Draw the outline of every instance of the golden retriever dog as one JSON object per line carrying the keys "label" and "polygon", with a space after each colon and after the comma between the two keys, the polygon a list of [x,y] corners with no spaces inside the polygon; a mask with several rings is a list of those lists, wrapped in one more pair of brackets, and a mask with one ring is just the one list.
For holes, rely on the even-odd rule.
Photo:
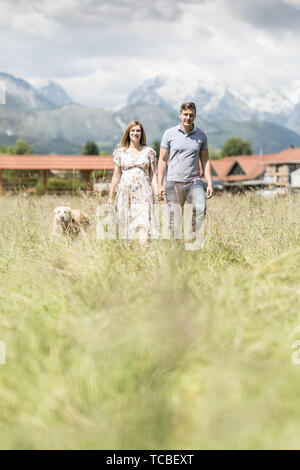
{"label": "golden retriever dog", "polygon": [[81,233],[81,229],[86,227],[90,225],[90,220],[87,214],[84,213],[78,209],[72,209],[67,206],[59,206],[54,209],[53,234],[58,235],[69,236],[73,238],[77,238]]}

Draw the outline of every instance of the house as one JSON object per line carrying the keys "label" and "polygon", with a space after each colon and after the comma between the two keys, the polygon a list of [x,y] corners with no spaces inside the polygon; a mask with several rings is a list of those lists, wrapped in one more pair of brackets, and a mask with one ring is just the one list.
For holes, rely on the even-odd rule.
{"label": "house", "polygon": [[299,169],[293,171],[291,174],[291,186],[295,188],[300,188],[300,168],[297,168]]}
{"label": "house", "polygon": [[47,192],[47,186],[49,170],[88,170],[88,181],[91,180],[93,170],[105,170],[109,172],[114,168],[112,156],[66,155],[14,155],[2,154],[0,157],[0,197],[3,193],[3,185],[2,170],[42,170],[45,193]]}
{"label": "house", "polygon": [[211,160],[212,173],[213,177],[213,181],[219,181],[228,186],[235,185],[256,186],[266,186],[270,185],[279,186],[291,186],[291,176],[292,172],[300,167],[300,148],[289,148],[276,154],[256,155],[250,155],[226,157],[219,160]]}
{"label": "house", "polygon": [[266,168],[265,172],[264,177],[267,182],[270,181],[270,183],[279,186],[290,186],[291,182],[291,173],[300,167],[300,149],[296,148],[291,148],[284,150],[277,154],[269,155],[264,155],[264,160],[266,164]]}
{"label": "house", "polygon": [[[237,185],[252,186],[295,186],[295,178],[299,183],[299,173],[296,172],[300,167],[300,148],[288,148],[276,154],[235,156],[233,157],[226,157],[219,160],[211,160],[212,175],[214,184],[224,185],[228,187]],[[47,192],[47,183],[50,170],[72,170],[73,174],[77,170],[88,170],[88,180],[91,180],[93,170],[105,170],[108,174],[114,170],[113,156],[63,155],[12,155],[2,154],[0,157],[0,197],[3,193],[3,187],[2,170],[41,170],[43,173],[43,177],[45,192]]]}

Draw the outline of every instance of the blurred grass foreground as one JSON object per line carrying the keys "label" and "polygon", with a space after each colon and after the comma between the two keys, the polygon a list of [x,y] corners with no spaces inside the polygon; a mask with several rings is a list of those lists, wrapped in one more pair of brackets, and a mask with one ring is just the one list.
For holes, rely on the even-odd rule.
{"label": "blurred grass foreground", "polygon": [[182,241],[153,241],[146,250],[123,241],[98,241],[94,225],[83,240],[68,244],[51,238],[53,207],[64,205],[83,209],[95,220],[97,201],[91,198],[46,196],[42,197],[3,196],[0,200],[0,339],[6,348],[6,364],[0,364],[0,444],[2,449],[247,449],[300,448],[300,357],[292,347],[300,336],[300,282],[299,195],[266,200],[249,193],[242,195],[226,194],[213,198],[208,204],[206,245],[201,251],[185,251]]}

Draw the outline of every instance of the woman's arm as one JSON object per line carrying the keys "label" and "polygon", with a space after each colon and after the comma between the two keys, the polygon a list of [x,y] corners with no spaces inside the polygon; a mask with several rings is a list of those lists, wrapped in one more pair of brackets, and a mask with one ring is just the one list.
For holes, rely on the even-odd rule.
{"label": "woman's arm", "polygon": [[114,171],[110,187],[110,191],[108,201],[109,204],[112,204],[115,190],[118,185],[120,181],[121,175],[121,167],[117,166],[119,165],[114,164]]}
{"label": "woman's arm", "polygon": [[149,170],[150,181],[151,181],[154,191],[155,195],[156,194],[157,186],[157,177],[155,171],[154,163],[150,163]]}

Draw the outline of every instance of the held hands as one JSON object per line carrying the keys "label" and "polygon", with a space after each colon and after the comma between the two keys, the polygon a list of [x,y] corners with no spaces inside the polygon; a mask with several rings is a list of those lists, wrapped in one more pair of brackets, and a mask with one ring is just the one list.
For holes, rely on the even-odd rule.
{"label": "held hands", "polygon": [[[166,195],[165,191],[163,187],[158,187],[157,190],[157,199],[158,201],[162,201],[164,200]],[[214,185],[210,184],[207,186],[206,193],[206,199],[210,199],[213,195],[213,186]]]}
{"label": "held hands", "polygon": [[158,186],[157,189],[157,200],[160,201],[164,201],[165,196],[166,194],[164,188],[160,186]]}

